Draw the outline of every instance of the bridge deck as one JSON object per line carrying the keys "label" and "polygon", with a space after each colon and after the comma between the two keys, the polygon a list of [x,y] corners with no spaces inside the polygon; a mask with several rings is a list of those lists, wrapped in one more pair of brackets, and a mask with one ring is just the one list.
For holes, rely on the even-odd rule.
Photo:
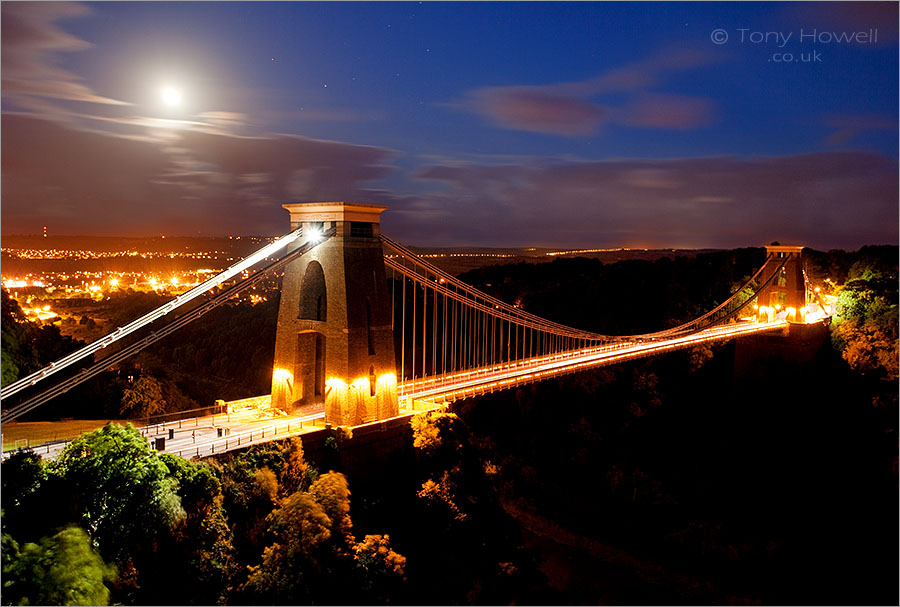
{"label": "bridge deck", "polygon": [[[716,327],[688,335],[660,341],[626,342],[588,348],[556,355],[526,359],[515,363],[435,376],[399,384],[398,391],[401,406],[400,417],[457,400],[592,368],[751,334],[783,330],[790,324],[782,319],[771,322],[745,322]],[[207,456],[245,448],[251,445],[319,430],[324,426],[324,411],[308,411],[295,415],[278,415],[270,410],[249,409],[241,411],[175,421],[138,428],[148,440],[166,438],[164,451],[187,458]],[[54,459],[71,441],[60,441],[31,448],[37,453]],[[4,459],[12,452],[4,452]],[[174,436],[168,439],[170,429]]]}
{"label": "bridge deck", "polygon": [[[320,429],[324,426],[324,411],[295,415],[278,415],[270,410],[247,410],[229,414],[220,414],[198,417],[139,427],[138,431],[150,441],[160,438],[165,439],[165,448],[161,451],[188,458],[206,456],[244,448],[251,445],[293,436]],[[36,453],[54,460],[72,441],[58,441],[29,448]],[[7,451],[2,454],[4,459],[15,451]],[[174,435],[172,439],[168,438],[170,429]]]}
{"label": "bridge deck", "polygon": [[780,330],[787,327],[787,321],[777,320],[772,322],[740,323],[716,327],[688,335],[661,341],[639,342],[626,342],[588,348],[555,355],[522,360],[512,364],[481,368],[463,372],[426,377],[421,380],[404,382],[397,386],[402,410],[412,410],[414,402],[420,400],[436,403],[448,402],[582,370],[711,342],[729,339],[743,335]]}

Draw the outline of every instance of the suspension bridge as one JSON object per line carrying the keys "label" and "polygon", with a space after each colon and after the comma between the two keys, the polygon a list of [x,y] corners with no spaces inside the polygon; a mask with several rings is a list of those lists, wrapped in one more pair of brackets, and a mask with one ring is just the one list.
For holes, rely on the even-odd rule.
{"label": "suspension bridge", "polygon": [[[141,427],[142,434],[154,439],[157,448],[188,457],[219,453],[274,439],[296,435],[325,424],[356,427],[411,414],[458,400],[596,367],[753,334],[786,331],[790,325],[826,322],[830,314],[809,284],[801,258],[802,246],[769,246],[762,266],[718,306],[694,320],[652,333],[614,336],[592,333],[544,319],[469,286],[380,232],[381,206],[350,203],[297,203],[284,205],[291,215],[291,231],[213,278],[108,335],[1,389],[2,424],[13,420],[155,343],[272,273],[284,271],[270,395],[220,405],[215,415]],[[98,357],[107,348],[183,307],[186,311],[169,322]],[[265,260],[268,264],[211,296],[208,292]],[[52,456],[65,444],[43,445],[45,453]],[[71,368],[90,358],[98,359],[73,374]]]}

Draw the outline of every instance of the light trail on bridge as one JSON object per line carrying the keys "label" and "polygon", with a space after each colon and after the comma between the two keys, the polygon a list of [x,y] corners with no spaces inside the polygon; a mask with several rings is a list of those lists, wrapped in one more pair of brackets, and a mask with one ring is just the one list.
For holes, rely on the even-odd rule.
{"label": "light trail on bridge", "polygon": [[[764,265],[712,310],[693,320],[650,334],[612,336],[585,331],[542,318],[472,287],[382,235],[385,268],[390,270],[388,284],[397,373],[384,373],[393,380],[383,387],[371,367],[368,376],[327,380],[354,386],[354,422],[390,419],[398,414],[408,415],[423,408],[437,407],[453,401],[579,371],[704,344],[766,332],[785,331],[791,323],[827,322],[827,310],[820,304],[815,312],[809,296],[782,311],[771,294],[766,294],[767,305],[755,304],[755,320],[737,317],[772,285],[783,289],[786,264],[799,260],[799,247],[785,247],[768,253]],[[154,321],[302,236],[302,227],[276,241],[198,287],[94,343],[3,389],[3,399]],[[327,418],[323,411],[297,421],[298,409],[290,419],[262,419],[239,427],[236,435],[191,437],[190,445],[183,444],[184,436],[164,450],[188,457],[209,455],[299,433],[304,423]],[[2,423],[31,410],[81,381],[183,326],[224,300],[254,277],[250,277],[139,341],[133,343],[73,377],[3,412]],[[307,253],[317,243],[338,233],[336,223],[326,233],[312,232],[306,243],[258,273],[279,268]],[[348,423],[339,407],[351,406],[325,391],[324,402],[308,403],[325,406],[331,423]],[[367,407],[378,402],[387,389],[394,406],[374,413]],[[373,328],[367,301],[368,356],[374,356]],[[210,431],[225,428],[212,421]],[[272,396],[260,397],[271,408]],[[274,385],[282,368],[273,370]],[[324,368],[315,381],[327,376]],[[317,349],[316,370],[321,359]]]}
{"label": "light trail on bridge", "polygon": [[[467,378],[471,373],[482,374],[484,369],[516,368],[546,359],[567,359],[586,352],[617,350],[634,343],[660,342],[692,335],[714,327],[728,326],[742,311],[753,303],[755,295],[773,283],[790,258],[768,254],[764,264],[718,305],[700,317],[657,332],[633,335],[604,335],[569,327],[540,317],[502,301],[463,282],[416,255],[406,247],[382,235],[382,241],[387,252],[384,262],[389,271],[395,342],[399,342],[397,358],[398,380],[401,385],[425,386],[439,378],[445,382],[448,377]],[[762,314],[757,314],[759,321],[766,321]]]}
{"label": "light trail on bridge", "polygon": [[402,408],[413,409],[415,400],[428,401],[432,403],[452,401],[535,381],[542,380],[586,369],[714,342],[746,335],[785,329],[789,324],[784,319],[770,322],[741,323],[716,327],[688,335],[665,340],[645,342],[627,342],[586,348],[581,350],[521,360],[513,364],[485,367],[464,372],[427,377],[421,380],[403,382],[397,386]]}

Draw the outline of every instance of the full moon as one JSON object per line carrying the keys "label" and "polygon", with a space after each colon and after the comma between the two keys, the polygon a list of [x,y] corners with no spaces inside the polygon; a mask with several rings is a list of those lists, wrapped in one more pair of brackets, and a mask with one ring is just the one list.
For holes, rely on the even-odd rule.
{"label": "full moon", "polygon": [[163,101],[166,105],[172,107],[180,105],[182,98],[182,94],[178,89],[171,87],[164,87],[161,93]]}

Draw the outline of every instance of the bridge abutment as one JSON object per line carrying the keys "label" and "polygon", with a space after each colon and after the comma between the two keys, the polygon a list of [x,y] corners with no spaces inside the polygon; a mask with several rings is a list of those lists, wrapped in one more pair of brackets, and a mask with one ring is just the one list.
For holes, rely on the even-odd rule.
{"label": "bridge abutment", "polygon": [[291,230],[303,227],[305,240],[308,231],[313,234],[335,229],[333,236],[287,266],[284,274],[277,327],[272,389],[272,405],[289,413],[306,406],[324,406],[326,421],[336,425],[355,425],[398,415],[397,385],[390,303],[385,275],[380,230],[380,215],[387,207],[343,202],[284,204],[290,214]]}
{"label": "bridge abutment", "polygon": [[[736,382],[742,382],[754,385],[763,380],[773,367],[782,367],[796,373],[813,362],[819,354],[828,338],[828,322],[818,322],[809,324],[797,323],[789,323],[782,331],[749,335],[736,340],[734,344],[734,377]],[[765,389],[767,397],[776,397],[783,387],[770,384]]]}

